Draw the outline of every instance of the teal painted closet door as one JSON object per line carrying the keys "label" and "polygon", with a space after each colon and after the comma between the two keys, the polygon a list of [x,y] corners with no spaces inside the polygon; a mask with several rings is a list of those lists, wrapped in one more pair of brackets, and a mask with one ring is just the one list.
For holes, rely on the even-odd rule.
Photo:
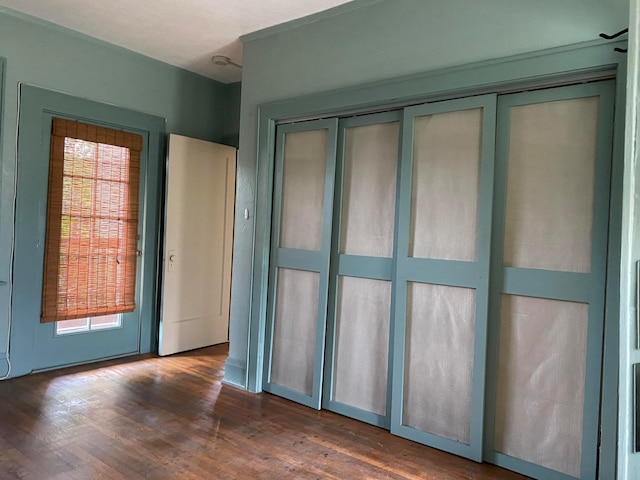
{"label": "teal painted closet door", "polygon": [[320,408],[326,322],[335,163],[337,120],[333,119],[278,126],[276,134],[276,151],[271,261],[268,301],[269,315],[265,337],[264,390],[315,408]]}
{"label": "teal painted closet door", "polygon": [[499,465],[544,480],[578,478],[595,480],[597,473],[597,446],[604,315],[614,83],[610,81],[501,96],[498,105],[498,137],[492,277],[490,366],[487,426],[487,459]]}
{"label": "teal painted closet door", "polygon": [[397,265],[395,276],[395,323],[393,349],[393,400],[391,424],[392,433],[453,453],[477,460],[482,458],[486,334],[488,303],[488,285],[496,96],[490,95],[406,108],[404,112],[402,148],[401,184],[399,202]]}
{"label": "teal painted closet door", "polygon": [[339,139],[331,271],[323,403],[324,408],[389,429],[390,400],[389,395],[389,363],[393,270],[400,126],[401,111],[362,116],[341,120]]}

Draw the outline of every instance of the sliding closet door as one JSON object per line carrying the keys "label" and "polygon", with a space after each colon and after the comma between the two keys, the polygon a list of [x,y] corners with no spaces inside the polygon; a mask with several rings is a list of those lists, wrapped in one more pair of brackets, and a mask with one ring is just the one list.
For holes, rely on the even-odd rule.
{"label": "sliding closet door", "polygon": [[272,232],[271,265],[268,299],[268,319],[266,332],[264,386],[265,390],[314,408],[320,408],[328,287],[337,124],[335,119],[283,125],[277,127]]}
{"label": "sliding closet door", "polygon": [[610,82],[597,83],[502,96],[499,100],[495,211],[496,220],[492,273],[492,330],[490,391],[488,424],[489,460],[501,466],[543,479],[596,479],[598,424],[603,332],[614,83]]}
{"label": "sliding closet door", "polygon": [[407,108],[404,116],[396,282],[393,379],[392,433],[476,460],[482,459],[484,391],[491,211],[495,125],[495,96],[490,95]]}
{"label": "sliding closet door", "polygon": [[339,157],[337,170],[334,237],[333,244],[326,362],[323,404],[324,408],[389,429],[390,406],[388,369],[392,295],[392,272],[395,230],[396,192],[401,111],[352,118],[341,121],[338,147]]}

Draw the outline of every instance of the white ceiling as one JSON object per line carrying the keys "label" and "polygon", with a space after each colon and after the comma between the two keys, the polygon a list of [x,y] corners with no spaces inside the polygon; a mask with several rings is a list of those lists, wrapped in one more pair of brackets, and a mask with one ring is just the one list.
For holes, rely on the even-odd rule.
{"label": "white ceiling", "polygon": [[215,54],[227,55],[233,62],[242,63],[242,46],[239,36],[322,11],[348,2],[348,0],[83,0],[0,0],[0,5],[42,19],[185,69],[227,83],[241,80],[241,70],[233,66],[215,66],[210,58]]}

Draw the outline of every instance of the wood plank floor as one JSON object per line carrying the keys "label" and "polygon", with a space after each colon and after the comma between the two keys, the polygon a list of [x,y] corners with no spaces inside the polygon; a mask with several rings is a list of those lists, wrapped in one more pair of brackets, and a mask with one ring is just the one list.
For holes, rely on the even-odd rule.
{"label": "wood plank floor", "polygon": [[522,479],[526,478],[487,464],[479,464],[396,437],[383,430],[325,411],[319,412],[268,394],[254,395],[221,383],[228,346],[222,345],[160,359],[149,355],[42,373],[0,382],[0,479],[184,479],[432,479],[443,480],[466,479]]}

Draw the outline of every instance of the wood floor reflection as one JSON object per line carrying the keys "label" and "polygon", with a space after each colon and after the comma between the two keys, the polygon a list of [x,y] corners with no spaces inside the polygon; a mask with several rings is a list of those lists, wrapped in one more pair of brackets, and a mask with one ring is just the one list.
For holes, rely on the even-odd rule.
{"label": "wood floor reflection", "polygon": [[0,479],[7,479],[228,479],[476,479],[521,479],[525,477],[485,464],[479,464],[396,437],[381,429],[326,411],[318,412],[269,394],[252,394],[221,383],[228,345],[220,345],[170,357],[140,356],[37,374],[0,382]]}

